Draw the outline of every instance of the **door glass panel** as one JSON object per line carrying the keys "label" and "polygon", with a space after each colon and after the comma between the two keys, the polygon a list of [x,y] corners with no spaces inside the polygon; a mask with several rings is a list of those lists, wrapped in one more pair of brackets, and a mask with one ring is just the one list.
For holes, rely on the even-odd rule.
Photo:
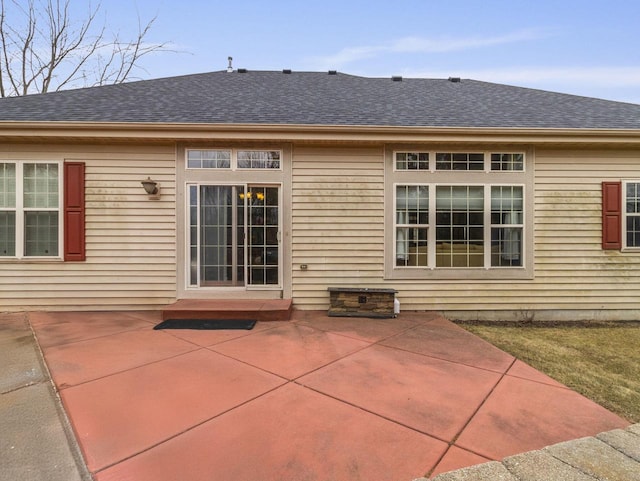
{"label": "door glass panel", "polygon": [[190,261],[189,278],[189,284],[192,286],[198,286],[198,201],[198,187],[193,185],[189,187],[189,257]]}
{"label": "door glass panel", "polygon": [[201,186],[200,195],[200,285],[211,285],[229,283],[231,280],[228,272],[231,262],[227,255],[227,249],[232,246],[229,231],[232,227],[232,186]]}
{"label": "door glass panel", "polygon": [[279,285],[279,195],[277,187],[252,186],[247,189],[243,186],[191,185],[189,189],[189,286],[218,286]]}
{"label": "door glass panel", "polygon": [[249,213],[248,219],[249,243],[249,284],[254,285],[277,285],[279,281],[279,220],[278,187],[267,187],[251,186],[247,194]]}
{"label": "door glass panel", "polygon": [[[206,185],[199,188],[199,198],[196,202],[199,207],[191,208],[191,217],[197,216],[199,228],[191,232],[191,254],[192,266],[195,257],[199,257],[195,263],[199,265],[198,274],[199,286],[228,285],[244,285],[244,253],[242,245],[243,237],[243,229],[237,227],[243,225],[244,219],[244,186],[212,186]],[[194,238],[198,243],[197,247],[193,245]],[[191,272],[193,284],[194,268]]]}

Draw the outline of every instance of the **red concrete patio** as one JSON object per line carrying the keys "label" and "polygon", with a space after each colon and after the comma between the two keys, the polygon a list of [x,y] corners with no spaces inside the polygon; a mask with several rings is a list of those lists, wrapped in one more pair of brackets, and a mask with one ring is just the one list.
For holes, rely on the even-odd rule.
{"label": "red concrete patio", "polygon": [[626,427],[629,423],[437,315],[406,313],[395,319],[334,318],[319,312],[294,311],[291,321],[259,322],[253,330],[200,331],[196,330],[152,330],[162,319],[159,312],[29,313],[29,317],[91,473],[99,481],[250,480],[377,480],[401,481],[444,472],[608,430]]}

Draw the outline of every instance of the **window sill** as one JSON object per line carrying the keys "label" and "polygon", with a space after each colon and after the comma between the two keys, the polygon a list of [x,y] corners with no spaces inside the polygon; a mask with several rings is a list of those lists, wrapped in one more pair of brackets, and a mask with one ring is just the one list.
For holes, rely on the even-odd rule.
{"label": "window sill", "polygon": [[54,263],[60,263],[64,262],[64,258],[46,258],[42,257],[36,258],[27,258],[5,257],[0,257],[0,263],[8,263],[31,264]]}
{"label": "window sill", "polygon": [[519,280],[528,280],[534,278],[533,271],[524,267],[511,267],[503,268],[496,267],[492,268],[396,268],[388,269],[385,276],[387,280]]}

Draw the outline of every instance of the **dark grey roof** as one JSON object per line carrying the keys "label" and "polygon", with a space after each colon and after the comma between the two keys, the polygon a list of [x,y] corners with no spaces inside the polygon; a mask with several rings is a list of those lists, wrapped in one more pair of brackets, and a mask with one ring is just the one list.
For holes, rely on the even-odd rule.
{"label": "dark grey roof", "polygon": [[313,124],[338,126],[477,127],[587,129],[640,129],[640,105],[616,102],[464,79],[454,82],[444,79],[417,79],[367,78],[338,73],[249,71],[244,73],[221,71],[206,73],[4,99],[0,99],[0,121],[138,122],[216,124]]}

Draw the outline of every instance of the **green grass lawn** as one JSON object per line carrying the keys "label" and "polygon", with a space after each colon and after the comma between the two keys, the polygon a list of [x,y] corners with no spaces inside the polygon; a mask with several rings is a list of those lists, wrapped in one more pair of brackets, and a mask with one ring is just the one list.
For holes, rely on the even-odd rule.
{"label": "green grass lawn", "polygon": [[640,324],[626,325],[599,324],[593,327],[563,325],[559,326],[488,325],[461,323],[461,326],[587,397],[631,422],[640,423]]}

